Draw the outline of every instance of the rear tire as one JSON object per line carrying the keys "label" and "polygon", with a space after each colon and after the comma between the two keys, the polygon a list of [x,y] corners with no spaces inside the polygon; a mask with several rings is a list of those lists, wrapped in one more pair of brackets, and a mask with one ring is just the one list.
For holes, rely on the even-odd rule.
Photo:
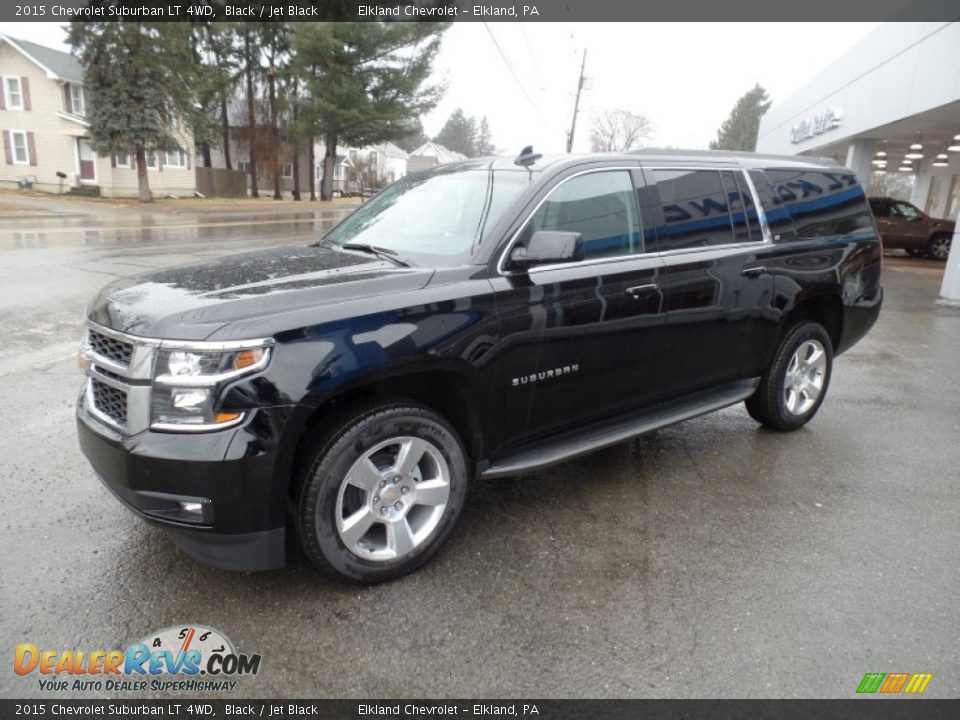
{"label": "rear tire", "polygon": [[938,234],[931,237],[926,249],[926,253],[928,256],[941,261],[946,261],[948,257],[952,240],[951,236],[947,234]]}
{"label": "rear tire", "polygon": [[826,395],[832,371],[833,349],[829,335],[823,326],[815,322],[802,322],[791,329],[784,337],[771,364],[763,375],[757,391],[744,402],[751,417],[767,427],[781,431],[795,430],[804,425],[816,414]]}
{"label": "rear tire", "polygon": [[422,566],[439,550],[453,530],[465,502],[467,483],[467,458],[457,434],[443,418],[425,407],[404,403],[385,403],[357,410],[321,441],[308,459],[300,493],[297,514],[297,527],[304,552],[316,566],[329,568],[344,577],[357,582],[371,584],[398,578]]}

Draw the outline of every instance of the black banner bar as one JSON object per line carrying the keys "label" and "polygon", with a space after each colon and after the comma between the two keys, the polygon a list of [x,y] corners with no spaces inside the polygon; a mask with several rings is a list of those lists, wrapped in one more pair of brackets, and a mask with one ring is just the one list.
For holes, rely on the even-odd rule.
{"label": "black banner bar", "polygon": [[206,718],[264,718],[268,720],[301,720],[313,718],[372,720],[387,718],[533,718],[541,720],[623,720],[639,718],[653,720],[766,720],[770,719],[865,720],[952,720],[960,716],[960,700],[935,700],[865,697],[848,700],[540,700],[239,700],[174,699],[170,700],[64,700],[51,698],[34,700],[0,700],[0,716],[5,720],[20,718],[39,720],[70,718],[156,718],[196,720]]}
{"label": "black banner bar", "polygon": [[257,22],[353,20],[491,22],[710,21],[948,21],[960,18],[957,0],[809,0],[773,3],[768,0],[671,0],[667,2],[628,2],[624,0],[507,0],[496,1],[448,0],[210,0],[38,0],[0,4],[0,21],[67,22],[73,20],[137,20],[189,22],[203,20],[220,20]]}

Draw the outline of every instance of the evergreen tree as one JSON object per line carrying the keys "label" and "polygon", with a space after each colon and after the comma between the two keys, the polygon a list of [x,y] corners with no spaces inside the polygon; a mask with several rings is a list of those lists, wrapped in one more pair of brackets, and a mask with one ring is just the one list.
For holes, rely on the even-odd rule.
{"label": "evergreen tree", "polygon": [[232,160],[230,152],[228,107],[239,75],[234,44],[235,35],[230,23],[202,21],[193,23],[192,46],[196,69],[196,93],[202,112],[197,114],[193,129],[195,141],[202,151],[204,166],[212,167],[211,145],[221,145],[226,168],[232,169]]}
{"label": "evergreen tree", "polygon": [[710,143],[710,149],[717,150],[755,151],[760,120],[763,115],[769,108],[771,103],[765,90],[758,84],[737,101],[729,116],[722,124],[718,132],[717,139]]}
{"label": "evergreen tree", "polygon": [[197,112],[193,78],[195,65],[190,43],[191,27],[186,23],[111,21],[96,22],[84,20],[70,22],[69,41],[84,70],[85,90],[88,96],[86,120],[90,123],[91,143],[96,152],[103,154],[128,153],[136,158],[140,202],[152,202],[147,173],[147,153],[181,146],[183,140],[175,134],[175,124],[180,120],[193,127]]}
{"label": "evergreen tree", "polygon": [[360,23],[297,23],[293,39],[298,75],[305,80],[305,99],[300,109],[301,117],[307,120],[313,134],[323,136],[325,144],[321,199],[331,199],[333,189],[333,172],[338,142],[359,147],[404,137],[414,132],[417,119],[431,109],[439,98],[440,88],[426,85],[433,61],[439,49],[441,35],[450,23],[414,23],[364,22]]}
{"label": "evergreen tree", "polygon": [[477,125],[475,119],[466,115],[461,108],[456,108],[433,141],[451,150],[461,153],[469,158],[477,155],[476,147]]}
{"label": "evergreen tree", "polygon": [[393,140],[400,148],[409,153],[421,146],[430,140],[425,132],[421,121],[418,117],[414,123],[414,129],[411,133],[400,138]]}
{"label": "evergreen tree", "polygon": [[492,142],[491,135],[487,118],[484,115],[479,124],[475,139],[475,147],[476,155],[481,157],[496,154],[496,149]]}

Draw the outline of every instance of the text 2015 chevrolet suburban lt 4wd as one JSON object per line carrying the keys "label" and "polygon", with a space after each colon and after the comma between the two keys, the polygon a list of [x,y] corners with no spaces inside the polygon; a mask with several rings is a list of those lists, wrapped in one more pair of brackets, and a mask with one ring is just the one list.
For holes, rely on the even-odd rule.
{"label": "text 2015 chevrolet suburban lt 4wd", "polygon": [[859,340],[875,322],[881,305],[881,245],[863,190],[851,171],[825,160],[754,155],[657,151],[617,155],[542,157],[527,149],[518,158],[468,161],[404,177],[363,205],[313,245],[276,248],[152,274],[106,287],[90,305],[82,353],[87,376],[77,407],[81,449],[109,489],[142,518],[165,527],[185,551],[215,566],[267,570],[285,562],[285,529],[295,529],[308,558],[356,581],[377,582],[405,574],[426,562],[452,533],[472,481],[528,472],[743,400],[754,419],[778,431],[799,428],[815,415],[828,389],[833,358]]}

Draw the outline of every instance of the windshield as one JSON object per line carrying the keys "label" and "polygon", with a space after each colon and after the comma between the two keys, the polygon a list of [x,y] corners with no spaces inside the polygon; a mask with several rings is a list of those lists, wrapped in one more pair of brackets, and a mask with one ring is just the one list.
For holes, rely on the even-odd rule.
{"label": "windshield", "polygon": [[529,183],[529,173],[523,170],[470,169],[420,173],[408,175],[379,193],[328,233],[323,242],[337,245],[364,244],[391,251],[418,264],[451,265],[468,259],[476,245],[505,209]]}

